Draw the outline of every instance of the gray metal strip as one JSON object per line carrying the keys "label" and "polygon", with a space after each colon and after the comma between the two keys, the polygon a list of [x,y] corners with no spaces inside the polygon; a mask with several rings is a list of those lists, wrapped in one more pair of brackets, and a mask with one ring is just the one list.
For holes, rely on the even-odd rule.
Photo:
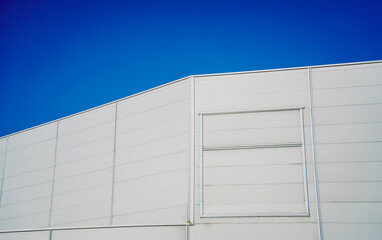
{"label": "gray metal strip", "polygon": [[190,166],[189,187],[189,191],[188,218],[189,223],[193,225],[195,221],[195,167],[195,79],[192,77],[190,81],[191,91],[191,114],[190,118],[191,122],[190,131]]}
{"label": "gray metal strip", "polygon": [[305,108],[304,106],[300,106],[302,107],[284,108],[266,109],[247,110],[243,111],[237,111],[219,112],[215,112],[201,113],[198,114],[206,116],[211,115],[220,115],[237,114],[241,114],[254,113],[271,112],[290,111],[298,111]]}
{"label": "gray metal strip", "polygon": [[323,240],[324,239],[323,234],[322,224],[321,205],[320,200],[319,183],[318,176],[317,161],[316,148],[315,133],[314,112],[313,105],[314,107],[313,100],[313,95],[312,74],[312,70],[310,67],[308,70],[309,97],[310,109],[310,118],[311,130],[312,152],[313,159],[314,177],[314,181],[316,192],[316,200],[317,210],[318,224],[318,228],[319,240]]}
{"label": "gray metal strip", "polygon": [[301,143],[285,143],[281,144],[267,144],[251,145],[247,145],[227,146],[217,146],[207,147],[203,147],[203,151],[211,151],[230,150],[249,149],[269,148],[278,148],[297,147],[301,147],[304,145]]}
{"label": "gray metal strip", "polygon": [[117,125],[117,116],[118,106],[118,102],[116,102],[115,105],[115,117],[114,122],[115,120],[114,129],[114,134],[113,153],[113,159],[112,178],[112,185],[111,198],[110,217],[110,225],[114,224],[113,223],[113,217],[114,205],[114,201],[115,183],[115,170],[116,152],[116,143]]}
{"label": "gray metal strip", "polygon": [[52,181],[51,198],[49,212],[49,218],[48,225],[50,228],[51,224],[52,213],[53,197],[54,192],[55,178],[56,166],[57,152],[58,138],[59,122],[57,122],[56,125],[56,131],[55,148],[54,157],[53,174]]}

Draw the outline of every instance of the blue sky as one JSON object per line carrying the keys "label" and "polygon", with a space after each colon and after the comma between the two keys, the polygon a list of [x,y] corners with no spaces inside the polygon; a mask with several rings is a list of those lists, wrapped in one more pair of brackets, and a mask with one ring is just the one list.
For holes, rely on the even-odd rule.
{"label": "blue sky", "polygon": [[254,70],[349,62],[377,60],[382,60],[382,1],[273,1],[167,1],[59,0],[0,0],[0,136],[15,132],[100,105],[186,76],[196,74]]}

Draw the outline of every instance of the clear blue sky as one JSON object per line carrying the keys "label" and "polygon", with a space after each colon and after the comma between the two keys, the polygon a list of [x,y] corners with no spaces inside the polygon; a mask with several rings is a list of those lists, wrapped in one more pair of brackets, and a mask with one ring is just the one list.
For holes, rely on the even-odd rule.
{"label": "clear blue sky", "polygon": [[207,1],[166,1],[64,0],[0,0],[0,136],[12,133],[109,102],[189,75],[197,74],[254,70],[373,60],[382,60],[382,1],[294,1]]}

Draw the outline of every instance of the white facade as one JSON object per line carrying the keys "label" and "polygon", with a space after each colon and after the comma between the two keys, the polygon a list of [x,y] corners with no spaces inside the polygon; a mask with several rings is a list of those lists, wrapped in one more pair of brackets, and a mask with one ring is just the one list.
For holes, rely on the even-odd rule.
{"label": "white facade", "polygon": [[81,113],[0,138],[0,239],[34,240],[89,239],[224,239],[289,239],[293,240],[382,239],[382,61],[248,72],[191,76]]}

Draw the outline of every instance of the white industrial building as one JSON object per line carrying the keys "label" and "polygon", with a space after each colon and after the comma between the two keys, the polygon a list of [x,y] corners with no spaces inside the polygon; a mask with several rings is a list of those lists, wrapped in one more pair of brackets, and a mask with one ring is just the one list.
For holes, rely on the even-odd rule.
{"label": "white industrial building", "polygon": [[111,103],[0,138],[0,240],[82,240],[121,239],[206,240],[215,239],[266,240],[357,240],[361,239],[382,240],[382,61],[245,72],[190,76]]}

